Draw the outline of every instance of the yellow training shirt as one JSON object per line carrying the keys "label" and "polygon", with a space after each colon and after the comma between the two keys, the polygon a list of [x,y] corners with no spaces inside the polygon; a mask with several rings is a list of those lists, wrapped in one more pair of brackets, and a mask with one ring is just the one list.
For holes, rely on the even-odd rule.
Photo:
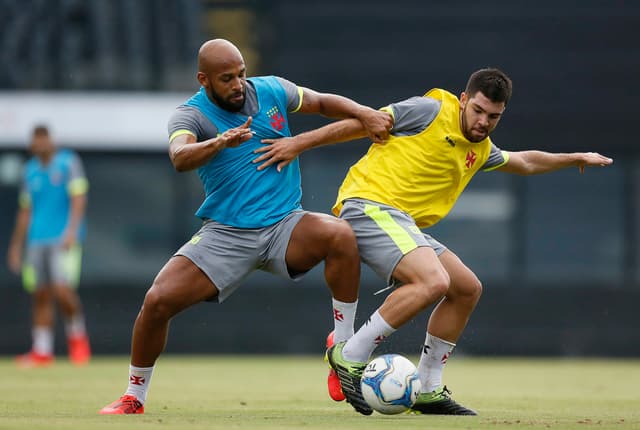
{"label": "yellow training shirt", "polygon": [[362,158],[351,167],[339,190],[337,200],[332,212],[338,216],[344,200],[350,198],[362,198],[392,206],[407,213],[412,216],[420,228],[432,226],[448,214],[458,198],[473,176],[486,162],[491,151],[492,143],[489,137],[477,143],[469,142],[460,130],[460,109],[458,97],[442,89],[433,89],[424,95],[441,101],[440,111],[430,125],[420,133],[410,136],[392,136],[383,144],[373,144]]}

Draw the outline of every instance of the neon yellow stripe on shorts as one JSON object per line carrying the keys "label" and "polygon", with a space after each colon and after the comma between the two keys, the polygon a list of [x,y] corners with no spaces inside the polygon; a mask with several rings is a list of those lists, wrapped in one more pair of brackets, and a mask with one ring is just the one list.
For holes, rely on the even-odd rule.
{"label": "neon yellow stripe on shorts", "polygon": [[25,290],[29,293],[33,293],[36,288],[38,280],[37,279],[37,275],[35,269],[33,265],[25,264],[22,268],[22,274],[23,286]]}
{"label": "neon yellow stripe on shorts", "polygon": [[377,206],[369,204],[365,204],[364,212],[384,231],[388,234],[401,251],[403,255],[418,247],[417,243],[405,229],[396,222],[388,212],[383,211]]}

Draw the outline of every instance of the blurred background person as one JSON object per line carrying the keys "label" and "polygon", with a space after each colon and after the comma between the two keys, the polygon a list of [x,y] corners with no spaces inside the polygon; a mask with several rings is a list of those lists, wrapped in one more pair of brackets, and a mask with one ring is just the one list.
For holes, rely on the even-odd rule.
{"label": "blurred background person", "polygon": [[24,289],[32,295],[32,346],[30,351],[15,358],[19,367],[47,366],[54,362],[55,305],[57,301],[63,314],[68,344],[68,351],[71,362],[78,365],[86,364],[90,359],[91,354],[82,307],[77,291],[81,265],[81,242],[85,234],[84,218],[87,199],[88,183],[81,160],[75,152],[67,149],[56,149],[46,125],[38,125],[33,130],[30,148],[33,157],[25,164],[15,225],[8,251],[8,264],[13,273],[22,274]]}

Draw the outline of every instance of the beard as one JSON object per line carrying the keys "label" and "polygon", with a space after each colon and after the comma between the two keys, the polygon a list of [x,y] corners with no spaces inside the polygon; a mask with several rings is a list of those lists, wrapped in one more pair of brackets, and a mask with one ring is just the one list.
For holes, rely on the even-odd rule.
{"label": "beard", "polygon": [[234,93],[227,99],[222,98],[219,94],[212,90],[210,92],[210,96],[217,105],[221,108],[228,111],[233,112],[239,112],[243,107],[245,103],[246,97],[246,88],[243,88],[242,93],[242,100],[239,102],[232,102],[228,100],[241,94],[239,93]]}
{"label": "beard", "polygon": [[477,143],[487,138],[489,134],[488,130],[484,131],[484,135],[481,137],[476,137],[470,133],[472,129],[468,128],[466,117],[466,110],[467,108],[466,105],[461,114],[461,130],[466,139],[473,143]]}

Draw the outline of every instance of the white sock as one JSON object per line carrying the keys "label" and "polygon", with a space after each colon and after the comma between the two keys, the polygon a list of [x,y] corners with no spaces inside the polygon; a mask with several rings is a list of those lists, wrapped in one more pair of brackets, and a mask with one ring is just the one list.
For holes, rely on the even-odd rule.
{"label": "white sock", "polygon": [[80,336],[86,336],[86,327],[84,317],[82,313],[78,313],[78,314],[66,320],[65,321],[65,331],[68,338]]}
{"label": "white sock", "polygon": [[143,405],[145,403],[150,382],[154,367],[155,366],[143,368],[130,365],[129,376],[129,383],[125,394],[131,395],[135,396]]}
{"label": "white sock", "polygon": [[44,355],[53,355],[54,333],[52,328],[44,326],[37,326],[32,329],[32,351]]}
{"label": "white sock", "polygon": [[431,335],[427,333],[425,341],[418,366],[418,371],[422,387],[421,392],[431,392],[439,388],[442,383],[442,374],[446,363],[456,344],[452,343]]}
{"label": "white sock", "polygon": [[348,340],[354,333],[354,324],[357,305],[358,301],[351,303],[342,302],[332,298],[334,325],[334,344]]}
{"label": "white sock", "polygon": [[376,310],[360,329],[349,339],[343,349],[343,356],[347,361],[368,362],[371,355],[375,349],[382,341],[397,330],[392,327],[383,319],[378,310]]}

